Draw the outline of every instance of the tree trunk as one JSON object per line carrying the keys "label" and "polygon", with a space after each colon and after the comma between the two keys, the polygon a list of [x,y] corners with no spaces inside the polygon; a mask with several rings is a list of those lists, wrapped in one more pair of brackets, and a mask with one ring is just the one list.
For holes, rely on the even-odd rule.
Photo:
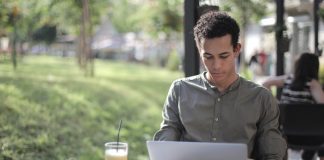
{"label": "tree trunk", "polygon": [[81,19],[80,32],[79,41],[78,62],[80,66],[80,68],[84,71],[85,75],[87,71],[86,67],[87,68],[86,51],[86,36],[85,29],[86,31],[85,22],[85,18],[84,5],[82,5],[82,14]]}
{"label": "tree trunk", "polygon": [[82,14],[80,30],[80,36],[79,41],[80,39],[79,46],[79,50],[78,61],[82,69],[84,70],[85,76],[93,76],[94,74],[94,66],[93,57],[91,53],[91,23],[89,9],[89,1],[87,0],[82,0]]}
{"label": "tree trunk", "polygon": [[14,32],[13,35],[12,50],[12,54],[11,52],[12,58],[13,68],[16,69],[17,67],[17,52],[16,48],[17,36],[17,31],[16,18],[13,23]]}
{"label": "tree trunk", "polygon": [[87,66],[87,74],[92,77],[93,75],[94,77],[94,64],[91,47],[92,38],[91,33],[91,18],[89,10],[89,0],[83,0],[83,9],[85,14],[84,14],[85,32],[85,41],[86,39],[85,48],[85,54],[87,63],[90,63]]}

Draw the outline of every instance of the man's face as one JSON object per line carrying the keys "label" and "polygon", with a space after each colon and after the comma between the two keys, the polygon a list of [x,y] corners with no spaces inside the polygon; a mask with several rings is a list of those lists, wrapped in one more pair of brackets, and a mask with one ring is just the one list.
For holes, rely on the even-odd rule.
{"label": "man's face", "polygon": [[202,40],[199,50],[200,56],[205,67],[207,71],[207,78],[211,83],[217,87],[218,86],[224,86],[228,85],[233,82],[236,78],[235,65],[235,60],[237,56],[238,58],[240,48],[240,44],[237,44],[235,49],[234,47],[231,43],[231,36],[228,34],[225,36]]}

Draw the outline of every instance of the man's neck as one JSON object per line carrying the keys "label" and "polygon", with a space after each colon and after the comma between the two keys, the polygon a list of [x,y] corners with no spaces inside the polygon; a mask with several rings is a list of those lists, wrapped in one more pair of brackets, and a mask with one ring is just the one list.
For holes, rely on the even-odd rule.
{"label": "man's neck", "polygon": [[231,75],[231,78],[227,80],[226,80],[222,83],[217,84],[213,82],[212,78],[207,72],[207,80],[218,89],[218,91],[222,93],[226,91],[227,88],[235,82],[238,78],[239,77],[238,74],[234,73],[232,77]]}

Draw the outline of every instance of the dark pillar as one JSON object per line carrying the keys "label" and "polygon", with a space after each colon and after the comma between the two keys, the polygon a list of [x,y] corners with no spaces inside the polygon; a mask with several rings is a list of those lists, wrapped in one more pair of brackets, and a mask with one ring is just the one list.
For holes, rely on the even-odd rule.
{"label": "dark pillar", "polygon": [[[277,50],[276,48],[277,53],[276,64],[276,74],[277,76],[285,74],[284,73],[284,58],[283,39],[283,32],[285,27],[284,22],[284,0],[276,0],[276,28],[276,42]],[[277,97],[279,100],[281,93],[281,89],[277,89]]]}
{"label": "dark pillar", "polygon": [[185,75],[186,77],[199,74],[199,55],[196,47],[195,44],[193,32],[193,29],[196,23],[197,19],[197,9],[199,5],[199,0],[185,0],[184,3],[184,40],[185,46],[184,65],[184,69]]}
{"label": "dark pillar", "polygon": [[320,4],[322,0],[314,0],[313,4],[313,8],[314,22],[314,50],[315,54],[318,54],[316,55],[321,56],[321,52],[318,47],[319,42],[318,41],[319,22],[319,15],[318,17],[319,4]]}

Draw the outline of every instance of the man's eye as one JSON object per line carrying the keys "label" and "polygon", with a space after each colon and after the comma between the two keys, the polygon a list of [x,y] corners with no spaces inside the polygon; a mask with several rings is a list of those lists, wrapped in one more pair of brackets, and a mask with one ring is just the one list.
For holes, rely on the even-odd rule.
{"label": "man's eye", "polygon": [[205,59],[211,59],[213,57],[211,56],[204,56]]}
{"label": "man's eye", "polygon": [[223,55],[219,57],[222,59],[225,59],[229,56],[227,55]]}

